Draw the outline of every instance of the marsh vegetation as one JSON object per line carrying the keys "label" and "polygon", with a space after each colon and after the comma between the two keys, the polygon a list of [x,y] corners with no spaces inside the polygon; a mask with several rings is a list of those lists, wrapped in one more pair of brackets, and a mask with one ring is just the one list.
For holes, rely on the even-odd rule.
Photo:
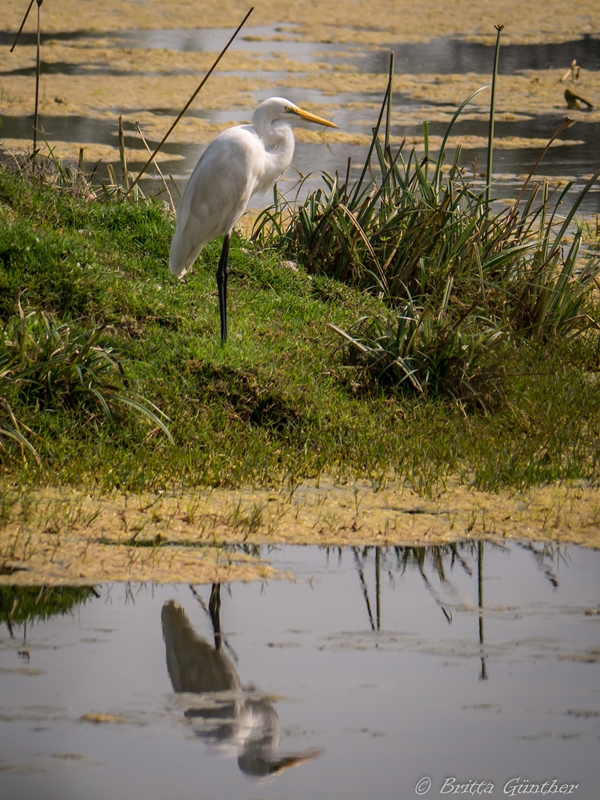
{"label": "marsh vegetation", "polygon": [[391,475],[426,493],[452,474],[479,488],[524,487],[552,480],[598,480],[599,361],[596,228],[576,220],[577,203],[563,214],[560,195],[545,183],[528,182],[520,202],[500,214],[469,186],[454,160],[447,164],[444,147],[435,159],[386,145],[384,134],[373,136],[374,162],[353,185],[334,175],[294,213],[279,200],[261,216],[251,241],[239,235],[232,246],[232,339],[224,349],[218,343],[214,272],[219,243],[209,246],[193,274],[180,284],[165,269],[173,225],[172,214],[161,201],[129,196],[116,184],[95,192],[80,173],[52,165],[4,164],[0,177],[0,308],[2,316],[2,464],[5,480],[62,483],[128,491],[184,486],[276,485],[326,473],[341,479],[363,477],[377,481]]}
{"label": "marsh vegetation", "polygon": [[[564,211],[571,183],[559,190],[534,179],[543,151],[511,206],[499,212],[492,200],[494,101],[502,26],[498,26],[489,123],[486,186],[473,187],[460,166],[460,149],[446,150],[454,125],[481,89],[472,93],[454,113],[436,154],[430,154],[428,124],[423,124],[424,154],[392,138],[393,53],[386,90],[360,177],[351,182],[351,158],[345,176],[323,174],[325,187],[310,193],[302,204],[288,204],[275,189],[274,204],[258,217],[251,239],[240,236],[233,246],[234,336],[225,348],[215,342],[214,263],[218,242],[207,248],[195,272],[179,285],[164,270],[173,229],[173,199],[164,180],[169,203],[145,197],[129,174],[120,122],[121,175],[110,165],[108,180],[95,187],[83,170],[39,155],[5,159],[0,176],[0,314],[1,458],[6,480],[83,485],[129,492],[192,486],[280,485],[327,474],[341,480],[366,478],[379,485],[390,476],[426,494],[451,476],[481,489],[520,488],[555,480],[597,481],[600,343],[596,292],[600,270],[599,231],[575,216],[600,174],[598,170]],[[547,147],[569,126],[565,118]]]}

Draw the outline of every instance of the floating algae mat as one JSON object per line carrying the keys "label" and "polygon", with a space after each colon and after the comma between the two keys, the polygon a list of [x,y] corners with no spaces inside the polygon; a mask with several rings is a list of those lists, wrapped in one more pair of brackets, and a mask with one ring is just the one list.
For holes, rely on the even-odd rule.
{"label": "floating algae mat", "polygon": [[2,795],[13,800],[60,800],[224,798],[327,798],[333,800],[393,799],[447,794],[458,785],[478,786],[497,798],[525,786],[563,787],[579,800],[596,800],[600,776],[597,754],[600,735],[599,630],[600,551],[513,542],[508,546],[471,542],[440,547],[346,548],[286,547],[253,551],[280,573],[293,573],[294,580],[206,585],[112,584],[91,588],[2,587],[0,642],[0,760]]}
{"label": "floating algae mat", "polygon": [[[493,61],[492,37],[436,36],[430,21],[416,41],[398,42],[398,36],[382,28],[374,38],[347,38],[341,28],[319,32],[294,23],[273,21],[245,28],[160,155],[162,173],[173,176],[181,190],[208,142],[229,125],[249,121],[256,105],[270,95],[283,95],[335,121],[341,130],[322,132],[299,130],[294,164],[278,187],[291,201],[323,186],[320,171],[345,175],[351,157],[351,181],[360,174],[386,83],[390,49],[394,50],[396,67],[391,137],[393,147],[406,139],[406,152],[414,144],[423,152],[422,120],[428,120],[432,153],[436,151],[455,109],[473,90],[489,82]],[[41,128],[56,158],[74,159],[83,145],[85,162],[99,180],[107,177],[105,163],[119,161],[116,117],[123,114],[129,167],[136,174],[148,157],[134,125],[138,121],[149,143],[157,144],[231,33],[231,28],[156,27],[156,19],[145,29],[131,26],[142,21],[120,15],[124,30],[104,29],[97,19],[93,30],[52,33],[50,22],[42,46]],[[555,42],[556,36],[526,37],[526,43],[506,32],[500,58],[494,168],[494,196],[507,202],[514,199],[525,177],[566,113],[577,123],[555,142],[537,174],[563,186],[572,179],[577,185],[566,198],[566,207],[597,167],[600,151],[598,97],[600,82],[598,40],[584,32]],[[11,151],[27,147],[31,136],[33,77],[35,70],[34,33],[26,32],[14,53],[3,62],[0,77],[1,98],[0,138]],[[449,139],[449,149],[463,148],[460,163],[475,189],[485,186],[489,95],[485,92],[462,114]],[[564,97],[566,85],[592,102],[593,110],[568,110]],[[588,215],[600,212],[600,193],[596,188],[587,195],[580,210]],[[559,81],[574,58],[581,67],[581,80],[575,85]],[[145,192],[162,191],[162,183],[151,169],[144,178]],[[272,198],[263,196],[253,199],[252,208],[263,208]],[[13,34],[0,32],[0,45],[10,46]],[[297,175],[313,175],[300,187]]]}

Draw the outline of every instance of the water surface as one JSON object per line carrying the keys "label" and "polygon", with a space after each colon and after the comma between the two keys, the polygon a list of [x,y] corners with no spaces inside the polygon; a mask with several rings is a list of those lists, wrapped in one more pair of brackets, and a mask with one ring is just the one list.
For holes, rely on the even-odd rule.
{"label": "water surface", "polygon": [[[127,74],[103,60],[94,62],[94,47],[149,49],[185,52],[218,52],[232,35],[231,29],[188,29],[136,30],[99,34],[91,32],[67,32],[49,35],[42,43],[52,39],[90,46],[90,60],[83,63],[44,63],[42,47],[42,73],[50,81],[52,74],[121,76]],[[273,25],[245,28],[232,45],[232,50],[266,56],[281,53],[299,62],[316,62],[334,67],[337,63],[352,61],[358,72],[388,72],[389,48],[305,42],[294,36],[294,26]],[[459,39],[437,38],[424,43],[393,45],[396,74],[491,74],[495,48]],[[310,88],[310,78],[304,88],[288,86],[289,72],[261,72],[259,58],[252,73],[238,73],[241,77],[267,81],[269,87],[254,91],[253,105],[272,95],[289,96],[301,105],[315,103],[335,108],[335,121],[345,131],[369,135],[378,113],[350,105],[357,102],[381,103],[382,94],[346,92],[335,96]],[[600,40],[586,35],[580,39],[559,44],[502,45],[499,72],[510,75],[529,70],[567,67],[575,58],[585,72],[600,70]],[[600,163],[600,122],[586,122],[586,114],[579,114],[577,123],[561,135],[562,141],[577,140],[578,144],[552,147],[537,173],[553,178],[574,179],[578,185],[567,199],[568,205]],[[366,155],[366,146],[333,143],[321,145],[298,143],[293,165],[281,182],[280,189],[294,197],[298,174],[306,175],[315,169],[345,175],[349,156],[354,166],[350,178],[356,178]],[[41,126],[48,141],[117,145],[117,121],[71,116],[41,116]],[[523,175],[528,173],[542,151],[540,147],[517,147],[510,149],[496,149],[494,158],[495,194],[500,200],[516,196]],[[555,108],[527,119],[496,123],[496,137],[549,140],[563,117]],[[182,190],[206,144],[169,144],[162,149],[181,158],[161,164],[164,173],[173,175]],[[204,110],[200,104],[187,113],[215,123],[249,121],[252,112],[248,108],[219,111]],[[428,104],[397,93],[393,99],[396,119],[408,114],[413,121],[417,105],[426,120],[428,106],[439,119],[440,103]],[[30,137],[34,117],[0,117],[0,137],[9,139]],[[486,151],[483,147],[464,151],[460,162],[468,174],[485,169]],[[487,137],[487,121],[462,119],[454,126],[454,135]],[[394,125],[393,134],[411,141],[422,134],[422,126],[411,123]],[[596,186],[585,199],[580,211],[587,214],[600,213],[600,192]],[[133,153],[129,167],[134,173],[147,159],[135,135],[126,142],[140,152],[138,161]],[[9,58],[5,60],[4,74],[34,75],[33,64],[12,71]],[[300,198],[323,185],[318,174],[301,188]],[[112,113],[134,119],[136,110],[119,108],[117,96]],[[447,122],[432,122],[430,135],[444,135]],[[254,197],[250,206],[260,209],[270,202],[270,197]],[[141,109],[174,117],[179,108]],[[1,33],[0,46],[12,44],[13,34]],[[160,73],[148,71],[160,80],[169,80],[162,63]],[[172,75],[195,70],[177,67],[174,57]],[[107,178],[104,167],[95,173],[98,178]],[[31,33],[21,43],[32,44]],[[556,96],[562,101],[562,84]],[[449,115],[455,108],[443,106]],[[157,182],[154,189],[158,192],[163,184]]]}
{"label": "water surface", "polygon": [[295,575],[295,580],[212,587],[115,585],[100,587],[68,615],[13,627],[0,630],[0,733],[3,794],[12,800],[120,797],[169,800],[188,798],[328,798],[344,800],[411,798],[420,779],[431,777],[434,797],[447,779],[491,782],[498,798],[509,779],[580,784],[572,797],[595,800],[600,779],[597,755],[600,736],[599,552],[580,549],[511,544],[508,548],[470,543],[450,548],[374,548],[337,551],[294,547],[262,552],[274,565]]}

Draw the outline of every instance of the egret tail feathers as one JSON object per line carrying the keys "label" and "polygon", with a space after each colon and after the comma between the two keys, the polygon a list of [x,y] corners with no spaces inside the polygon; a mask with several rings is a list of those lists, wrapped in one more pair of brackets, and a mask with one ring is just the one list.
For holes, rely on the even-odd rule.
{"label": "egret tail feathers", "polygon": [[190,269],[202,250],[203,245],[190,249],[189,244],[181,237],[176,233],[172,241],[170,251],[169,265],[171,273],[180,278],[182,278]]}

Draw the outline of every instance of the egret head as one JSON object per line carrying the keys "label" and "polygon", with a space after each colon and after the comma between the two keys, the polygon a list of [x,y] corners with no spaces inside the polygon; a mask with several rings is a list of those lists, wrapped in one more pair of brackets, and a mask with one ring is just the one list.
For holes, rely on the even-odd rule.
{"label": "egret head", "polygon": [[285,120],[291,123],[299,119],[321,125],[334,128],[339,128],[336,124],[302,109],[287,99],[278,97],[273,97],[264,101],[256,110],[253,117],[253,123],[256,128],[256,121],[261,121],[268,124],[280,119]]}

